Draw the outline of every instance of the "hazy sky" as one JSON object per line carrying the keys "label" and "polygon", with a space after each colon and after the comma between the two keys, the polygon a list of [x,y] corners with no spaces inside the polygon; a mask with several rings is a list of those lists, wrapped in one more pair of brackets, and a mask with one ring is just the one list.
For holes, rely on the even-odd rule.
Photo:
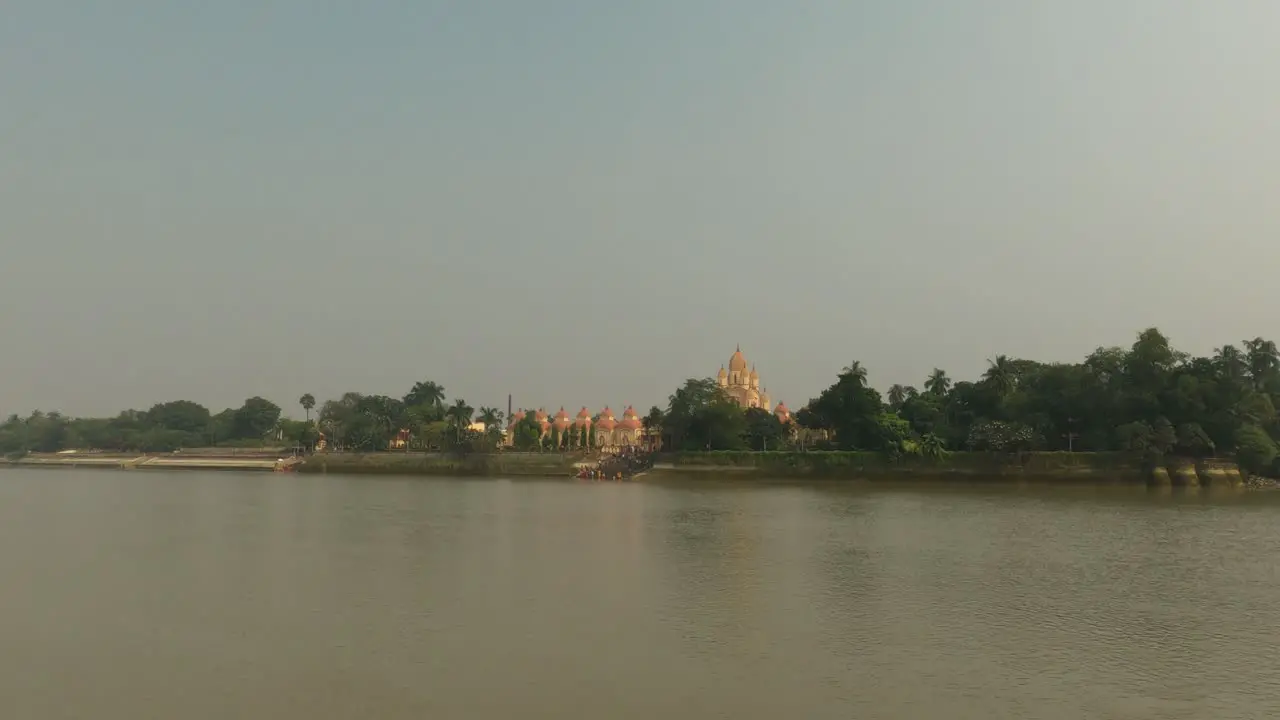
{"label": "hazy sky", "polygon": [[4,0],[0,23],[0,415],[40,408],[90,415],[186,397],[219,409],[260,393],[299,416],[295,398],[308,391],[323,400],[348,390],[401,395],[417,379],[433,379],[474,405],[580,407],[659,405],[684,378],[714,374],[739,342],[774,397],[798,408],[853,358],[863,361],[875,386],[920,382],[935,364],[961,379],[977,375],[996,353],[1046,360],[1078,359],[1098,345],[1129,344],[1139,329],[1156,324],[1193,353],[1258,335],[1279,337],[1275,282],[1280,264],[1280,41],[1280,4],[1271,0],[908,1],[491,0],[127,2]]}

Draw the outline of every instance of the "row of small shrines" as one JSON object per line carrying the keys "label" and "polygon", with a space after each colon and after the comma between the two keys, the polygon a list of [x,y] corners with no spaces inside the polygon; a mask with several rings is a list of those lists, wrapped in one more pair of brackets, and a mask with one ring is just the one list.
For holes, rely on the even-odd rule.
{"label": "row of small shrines", "polygon": [[[587,442],[596,447],[614,447],[637,446],[644,444],[645,436],[643,424],[633,407],[629,406],[624,411],[622,419],[618,420],[608,406],[595,417],[584,407],[572,419],[563,407],[552,417],[541,409],[534,412],[534,417],[541,429],[541,438],[559,438],[566,445],[580,445],[582,436],[588,438]],[[504,442],[510,446],[514,441],[514,426],[527,418],[527,411],[521,410],[513,413]]]}
{"label": "row of small shrines", "polygon": [[[632,406],[626,408],[620,421],[616,419],[612,410],[608,406],[595,417],[584,406],[572,419],[563,407],[552,417],[542,409],[535,411],[534,416],[541,429],[543,440],[551,437],[560,438],[562,444],[579,445],[583,436],[588,437],[590,444],[596,447],[617,447],[651,445],[657,442],[657,437],[647,437],[642,421]],[[527,411],[521,410],[514,413],[504,439],[504,444],[511,445],[514,440],[514,426],[527,417]],[[792,415],[785,403],[779,403],[773,410],[774,415],[785,425],[791,423]]]}

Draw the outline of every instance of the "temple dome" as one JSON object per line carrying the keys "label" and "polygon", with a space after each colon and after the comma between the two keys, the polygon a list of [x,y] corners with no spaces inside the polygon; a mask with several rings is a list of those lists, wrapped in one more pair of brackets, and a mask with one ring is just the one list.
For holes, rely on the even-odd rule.
{"label": "temple dome", "polygon": [[628,406],[626,410],[622,421],[619,426],[624,429],[628,429],[633,430],[641,428],[642,424],[633,407]]}
{"label": "temple dome", "polygon": [[606,406],[601,412],[595,427],[605,431],[612,431],[618,425],[610,408]]}
{"label": "temple dome", "polygon": [[584,406],[577,415],[574,424],[577,427],[587,427],[591,425],[591,416],[589,411]]}
{"label": "temple dome", "polygon": [[723,378],[727,377],[727,373],[723,365],[717,374],[717,378],[723,379]]}
{"label": "temple dome", "polygon": [[563,430],[567,428],[571,425],[571,420],[568,414],[562,406],[553,419],[552,425],[559,430]]}
{"label": "temple dome", "polygon": [[735,371],[739,372],[747,370],[747,363],[739,347],[738,347],[730,358],[728,366],[729,371]]}

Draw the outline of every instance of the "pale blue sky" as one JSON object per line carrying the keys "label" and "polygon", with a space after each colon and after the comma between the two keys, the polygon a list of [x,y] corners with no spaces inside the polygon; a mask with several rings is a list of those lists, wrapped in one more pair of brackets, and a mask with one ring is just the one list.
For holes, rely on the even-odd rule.
{"label": "pale blue sky", "polygon": [[220,408],[260,393],[299,415],[294,400],[305,391],[326,399],[349,389],[400,395],[417,379],[434,379],[475,405],[569,407],[661,403],[683,378],[713,374],[740,342],[774,396],[798,408],[853,358],[865,363],[876,386],[920,381],[937,364],[959,379],[975,376],[996,353],[1046,360],[1077,359],[1098,345],[1128,344],[1138,329],[1155,324],[1196,353],[1253,335],[1280,336],[1273,283],[1280,260],[1280,217],[1272,197],[1280,183],[1280,3],[1264,0],[771,2],[625,1],[118,2],[6,0],[0,13],[0,414],[42,408],[89,415],[185,397]]}

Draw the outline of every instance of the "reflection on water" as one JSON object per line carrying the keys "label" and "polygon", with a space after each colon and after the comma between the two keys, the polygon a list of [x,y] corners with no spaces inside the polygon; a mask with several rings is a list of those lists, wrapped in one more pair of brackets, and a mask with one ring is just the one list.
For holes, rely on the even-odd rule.
{"label": "reflection on water", "polygon": [[281,718],[841,718],[1280,718],[1280,676],[1271,663],[1280,639],[1280,496],[1260,494],[1211,496],[1138,490],[1024,490],[946,487],[863,490],[834,485],[820,487],[318,478],[257,475],[7,471],[0,474],[0,691],[6,718]]}

